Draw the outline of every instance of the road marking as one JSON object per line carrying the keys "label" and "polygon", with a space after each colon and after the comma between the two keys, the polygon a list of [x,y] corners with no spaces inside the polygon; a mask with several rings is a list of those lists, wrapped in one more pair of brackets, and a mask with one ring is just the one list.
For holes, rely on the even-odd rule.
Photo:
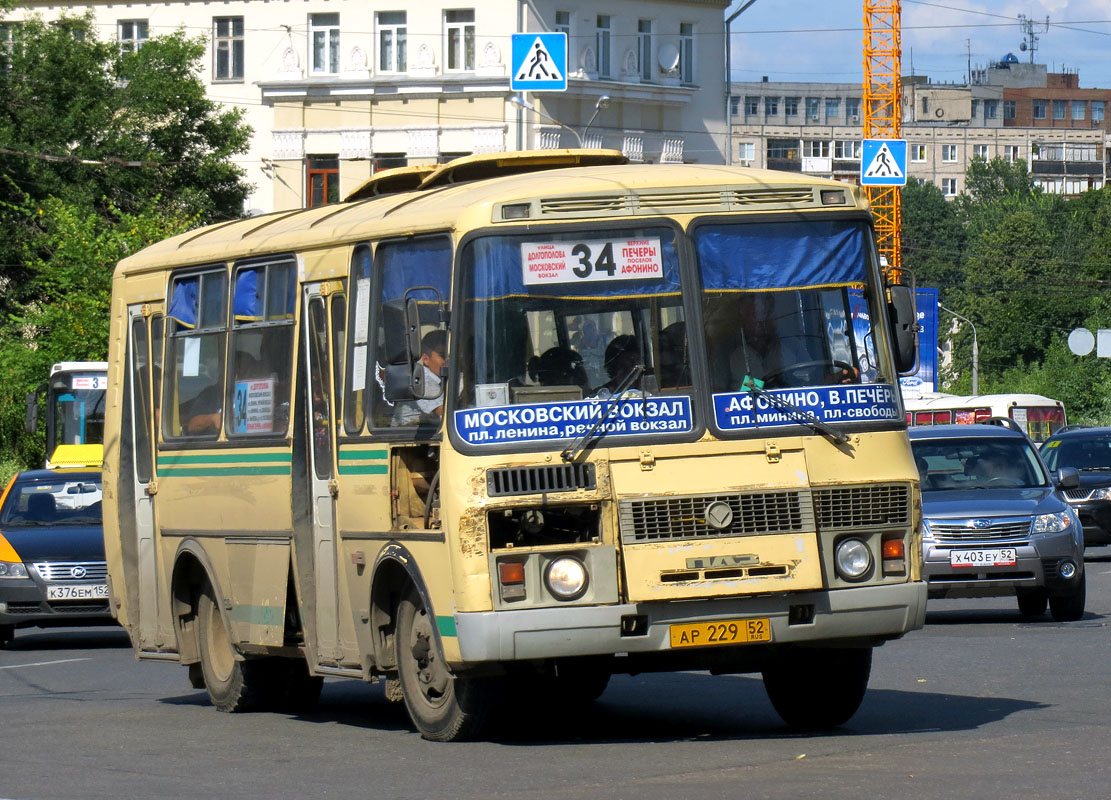
{"label": "road marking", "polygon": [[69,663],[91,660],[91,658],[76,658],[72,659],[67,659],[43,662],[36,662],[24,664],[9,665],[5,666],[0,666],[0,670],[11,669],[26,667],[45,666],[58,664]]}

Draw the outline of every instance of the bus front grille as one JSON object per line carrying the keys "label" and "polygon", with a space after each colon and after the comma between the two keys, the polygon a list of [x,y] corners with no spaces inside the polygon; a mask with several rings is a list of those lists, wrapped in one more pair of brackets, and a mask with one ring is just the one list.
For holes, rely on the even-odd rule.
{"label": "bus front grille", "polygon": [[596,489],[595,465],[589,462],[583,463],[526,467],[496,468],[487,470],[487,492],[490,497],[549,493],[554,492],[567,492],[579,490],[592,490]]}
{"label": "bus front grille", "polygon": [[[800,489],[768,492],[625,499],[618,502],[622,542],[629,544],[675,540],[684,540],[812,531],[814,524],[809,492]],[[723,525],[721,513],[713,515],[717,520],[716,527],[707,521],[707,509],[717,502],[729,507],[728,523]]]}
{"label": "bus front grille", "polygon": [[813,491],[815,509],[820,530],[851,529],[879,526],[906,526],[910,519],[910,498],[909,487],[904,484],[889,485],[872,485],[817,489]]}

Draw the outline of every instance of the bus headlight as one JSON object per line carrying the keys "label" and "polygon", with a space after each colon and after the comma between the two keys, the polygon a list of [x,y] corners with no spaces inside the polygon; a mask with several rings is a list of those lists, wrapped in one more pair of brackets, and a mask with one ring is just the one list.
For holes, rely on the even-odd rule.
{"label": "bus headlight", "polygon": [[577,558],[570,556],[561,556],[552,560],[545,569],[544,580],[549,592],[557,599],[567,601],[578,599],[585,593],[588,585],[588,573],[585,564]]}
{"label": "bus headlight", "polygon": [[872,553],[864,541],[854,538],[847,538],[838,543],[835,552],[835,563],[838,574],[844,579],[850,581],[857,581],[863,579],[871,570],[873,562]]}
{"label": "bus headlight", "polygon": [[24,578],[28,577],[27,569],[23,563],[19,562],[4,562],[0,561],[0,578]]}

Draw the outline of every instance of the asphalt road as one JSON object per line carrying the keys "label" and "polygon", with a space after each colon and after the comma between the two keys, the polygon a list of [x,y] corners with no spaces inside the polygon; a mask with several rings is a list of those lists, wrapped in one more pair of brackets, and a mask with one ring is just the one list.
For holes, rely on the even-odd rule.
{"label": "asphalt road", "polygon": [[930,601],[926,628],[876,650],[870,690],[859,712],[836,733],[813,736],[792,735],[779,721],[757,677],[690,673],[615,677],[600,701],[584,712],[547,708],[522,695],[510,730],[497,741],[448,745],[425,742],[412,732],[402,706],[386,702],[381,687],[340,680],[327,681],[318,708],[308,715],[218,713],[188,683],[179,665],[136,661],[121,629],[22,630],[0,659],[0,798],[262,798],[322,797],[494,799],[503,798],[795,798],[1102,798],[1111,796],[1111,671],[1107,659],[1111,616],[1111,548],[1088,553],[1088,612],[1079,623],[1023,622],[1012,599]]}

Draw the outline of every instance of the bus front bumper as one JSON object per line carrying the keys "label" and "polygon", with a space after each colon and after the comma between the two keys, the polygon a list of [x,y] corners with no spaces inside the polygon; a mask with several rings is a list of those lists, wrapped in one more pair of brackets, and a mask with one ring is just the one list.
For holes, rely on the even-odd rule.
{"label": "bus front bumper", "polygon": [[[695,602],[649,603],[579,607],[573,606],[454,614],[454,620],[462,661],[471,663],[630,653],[670,651],[670,626],[674,624],[757,618],[770,620],[773,644],[808,643],[839,639],[873,639],[877,644],[923,626],[928,592],[923,582],[901,584],[840,589],[827,592],[801,592],[788,595],[717,599]],[[623,619],[627,630],[635,618],[637,634],[623,635]]]}

